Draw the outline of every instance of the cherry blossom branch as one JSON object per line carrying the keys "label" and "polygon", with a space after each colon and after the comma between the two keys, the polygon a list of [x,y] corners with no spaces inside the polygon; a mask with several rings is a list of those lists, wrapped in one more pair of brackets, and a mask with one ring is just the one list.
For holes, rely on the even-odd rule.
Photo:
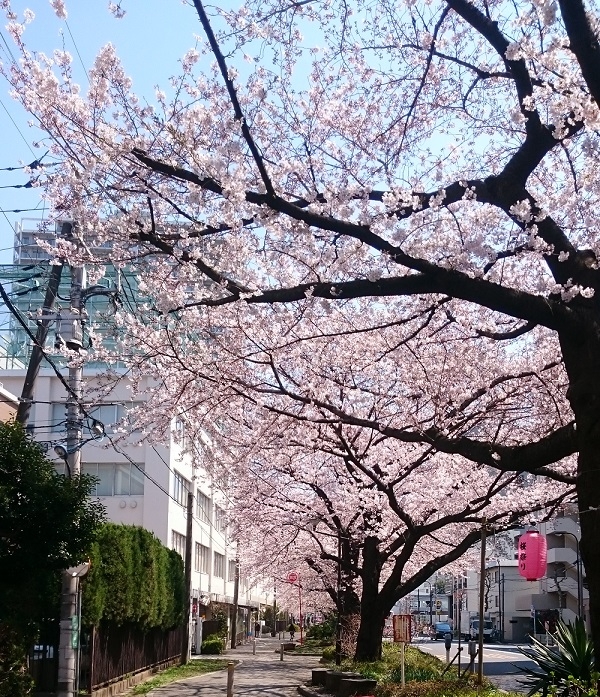
{"label": "cherry blossom branch", "polygon": [[581,69],[582,75],[596,103],[600,106],[600,46],[597,33],[591,26],[587,11],[582,0],[558,0],[562,17],[569,39],[569,47],[574,54]]}
{"label": "cherry blossom branch", "polygon": [[510,331],[502,332],[492,332],[480,329],[476,329],[476,333],[480,336],[496,340],[508,340],[517,338],[527,333],[535,328],[537,324],[533,322],[526,322],[526,323]]}
{"label": "cherry blossom branch", "polygon": [[[507,56],[507,51],[509,47],[509,43],[500,30],[497,22],[493,21],[467,0],[446,0],[447,4],[480,34],[492,46],[506,66],[514,81],[521,109],[525,114],[524,100],[532,95],[533,89],[531,79],[524,60],[510,60]],[[537,112],[528,111],[525,127],[528,134],[538,133],[547,129],[543,127]]]}
{"label": "cherry blossom branch", "polygon": [[203,6],[201,0],[193,0],[197,12],[220,70],[228,92],[231,103],[233,107],[236,120],[240,123],[243,136],[251,152],[266,190],[268,194],[274,195],[274,188],[267,171],[262,157],[251,133],[238,99],[236,90],[232,80],[223,55],[221,51]]}
{"label": "cherry blossom branch", "polygon": [[338,420],[347,424],[372,429],[404,443],[416,443],[433,445],[440,452],[459,455],[479,464],[484,464],[504,472],[517,471],[528,472],[573,485],[575,477],[552,470],[547,466],[578,452],[579,447],[574,422],[558,428],[541,439],[520,446],[505,446],[487,441],[477,441],[467,437],[451,438],[434,426],[420,431],[390,427],[382,423],[348,414],[333,405],[296,394],[284,389],[285,394],[297,401],[319,407],[332,414],[336,419],[326,419],[310,418],[271,406],[264,407],[276,413],[297,419],[319,423],[334,423]]}
{"label": "cherry blossom branch", "polygon": [[[254,293],[251,297],[245,297],[245,301],[251,303],[290,302],[300,300],[308,294],[333,299],[343,299],[387,294],[398,295],[421,293],[442,293],[473,302],[504,313],[557,330],[564,323],[571,324],[575,316],[563,303],[556,303],[528,293],[507,288],[480,278],[472,278],[463,272],[444,268],[423,259],[414,258],[372,232],[368,226],[341,220],[310,211],[276,196],[247,191],[245,197],[248,202],[268,206],[274,210],[313,227],[352,237],[388,255],[391,260],[423,274],[395,279],[382,279],[376,282],[356,281],[338,283],[304,284],[291,288]],[[506,187],[500,178],[456,184],[445,190],[446,204],[463,198],[469,186],[475,188],[480,200],[497,204],[506,198]],[[166,175],[194,183],[215,193],[223,194],[223,189],[215,180],[201,177],[187,170],[155,160],[142,151],[135,149],[131,153],[147,166]],[[568,254],[577,252],[551,218],[547,217],[537,223],[541,238]],[[234,296],[198,303],[212,306],[223,305],[238,299],[240,293],[233,287]],[[408,206],[395,214],[408,217],[415,211]],[[567,262],[559,267],[561,278],[571,270]],[[422,203],[428,205],[436,194],[428,194]],[[502,205],[514,205],[513,196]],[[382,192],[373,192],[372,197],[384,196]],[[488,193],[495,190],[495,196]],[[232,281],[225,280],[225,286]]]}

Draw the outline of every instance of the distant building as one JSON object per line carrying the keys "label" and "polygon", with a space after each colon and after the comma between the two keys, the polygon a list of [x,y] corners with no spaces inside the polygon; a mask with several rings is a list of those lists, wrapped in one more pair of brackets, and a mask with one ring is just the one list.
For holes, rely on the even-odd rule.
{"label": "distant building", "polygon": [[0,422],[6,422],[12,420],[16,414],[19,402],[17,397],[6,389],[2,383],[0,383]]}
{"label": "distant building", "polygon": [[[186,545],[186,507],[188,490],[194,494],[192,538],[192,583],[191,612],[194,630],[193,644],[200,645],[202,620],[210,621],[219,607],[230,618],[234,595],[237,551],[235,541],[230,537],[227,522],[227,494],[212,481],[205,466],[212,454],[210,445],[195,442],[186,452],[183,444],[188,444],[184,421],[173,414],[173,434],[165,434],[167,445],[153,445],[139,431],[127,430],[126,412],[144,402],[133,402],[125,379],[101,397],[94,397],[98,386],[98,376],[104,366],[91,364],[84,368],[86,391],[83,401],[88,415],[82,418],[83,442],[81,449],[82,471],[98,478],[95,494],[105,506],[108,519],[114,522],[141,526],[149,530],[164,544],[174,549],[184,557]],[[33,333],[37,329],[37,314],[42,306],[49,274],[48,257],[35,243],[35,238],[54,239],[56,232],[40,233],[21,224],[15,232],[14,265],[1,267],[2,281],[10,288],[11,298]],[[43,364],[36,382],[29,429],[60,468],[65,466],[53,450],[56,445],[66,446],[65,387],[47,364]],[[21,394],[32,341],[19,322],[12,320],[1,329],[0,380],[4,382],[0,418],[16,412],[18,401],[14,394]],[[242,640],[253,626],[261,606],[272,606],[272,591],[249,586],[243,571],[239,578],[239,609],[236,626],[229,629]],[[94,324],[97,333],[114,331],[110,324],[111,306],[102,288],[111,291],[119,288],[119,275],[109,268],[97,295],[92,293],[86,306],[90,324]],[[68,335],[68,320],[52,319],[47,344],[53,346]],[[68,314],[70,272],[64,267],[56,310]],[[135,280],[132,276],[123,283],[129,302],[138,300]],[[103,423],[107,436],[94,439],[93,419]],[[54,362],[66,373],[65,361],[54,355]],[[118,423],[123,429],[116,433]]]}

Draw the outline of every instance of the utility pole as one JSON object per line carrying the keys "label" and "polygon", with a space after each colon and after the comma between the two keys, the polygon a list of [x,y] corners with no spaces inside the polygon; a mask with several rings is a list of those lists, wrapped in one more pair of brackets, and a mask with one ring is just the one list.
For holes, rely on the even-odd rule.
{"label": "utility pole", "polygon": [[272,638],[276,636],[276,625],[277,621],[276,618],[277,614],[276,601],[276,584],[274,584],[273,597],[273,603],[272,612],[273,616],[272,621],[273,622],[271,634]]}
{"label": "utility pole", "polygon": [[[78,691],[79,614],[78,609],[79,575],[66,570],[62,572],[60,619],[60,629],[58,663],[58,697],[74,697]],[[69,392],[66,402],[66,425],[67,429],[66,452],[66,463],[69,477],[79,476],[81,471],[82,413],[80,404],[82,395],[82,367],[80,361],[70,364],[68,378]],[[84,266],[71,266],[70,307],[68,326],[65,332],[67,348],[78,352],[82,346],[82,325]],[[73,224],[69,231],[73,235]]]}
{"label": "utility pole", "polygon": [[[38,323],[36,338],[28,364],[25,380],[22,388],[20,402],[17,410],[16,421],[25,427],[28,422],[33,401],[35,383],[37,378],[44,353],[43,349],[48,333],[50,322],[54,321],[55,316],[52,312],[59,287],[63,268],[62,263],[52,266],[43,305],[41,318]],[[63,222],[61,232],[61,237],[69,237],[72,232],[72,222]]]}
{"label": "utility pole", "polygon": [[187,496],[186,546],[185,549],[185,579],[183,632],[180,664],[185,665],[190,659],[190,614],[192,575],[192,555],[193,509],[193,504],[194,496],[192,491],[188,491]]}
{"label": "utility pole", "polygon": [[236,650],[237,628],[237,618],[238,614],[239,592],[240,567],[238,554],[236,552],[234,586],[234,593],[232,614],[231,623],[231,648]]}
{"label": "utility pole", "polygon": [[485,583],[485,578],[486,538],[486,518],[482,520],[481,535],[480,579],[479,598],[479,624],[478,647],[478,671],[477,684],[481,686],[483,683],[483,649],[484,627],[484,601],[485,595],[484,591]]}

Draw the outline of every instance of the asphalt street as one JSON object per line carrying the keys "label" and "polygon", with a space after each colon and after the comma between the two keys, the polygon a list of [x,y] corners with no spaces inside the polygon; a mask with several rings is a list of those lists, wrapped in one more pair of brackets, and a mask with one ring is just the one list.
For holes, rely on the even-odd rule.
{"label": "asphalt street", "polygon": [[[524,667],[534,668],[535,664],[524,656],[519,650],[517,645],[505,644],[484,644],[483,659],[483,673],[490,681],[502,689],[506,690],[526,693],[528,691],[518,681]],[[436,656],[442,660],[446,660],[446,652],[443,641],[422,640],[415,643],[420,649]],[[467,646],[464,642],[460,645],[464,648],[461,653],[461,671],[465,668],[468,662]],[[450,656],[451,661],[455,656],[459,645],[453,640]],[[457,659],[450,670],[455,670]],[[477,670],[477,658],[474,669]]]}

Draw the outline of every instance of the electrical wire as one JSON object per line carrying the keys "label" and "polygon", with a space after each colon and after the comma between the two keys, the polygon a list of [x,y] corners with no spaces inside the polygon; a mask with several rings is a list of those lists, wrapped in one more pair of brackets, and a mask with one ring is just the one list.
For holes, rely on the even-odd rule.
{"label": "electrical wire", "polygon": [[0,105],[4,110],[12,123],[16,129],[29,150],[35,159],[36,155],[35,153],[26,139],[20,129],[2,100],[0,98]]}
{"label": "electrical wire", "polygon": [[76,42],[74,38],[67,20],[63,20],[66,26],[72,41],[76,52],[80,62],[85,74],[88,81],[90,80],[89,75],[80,53]]}

